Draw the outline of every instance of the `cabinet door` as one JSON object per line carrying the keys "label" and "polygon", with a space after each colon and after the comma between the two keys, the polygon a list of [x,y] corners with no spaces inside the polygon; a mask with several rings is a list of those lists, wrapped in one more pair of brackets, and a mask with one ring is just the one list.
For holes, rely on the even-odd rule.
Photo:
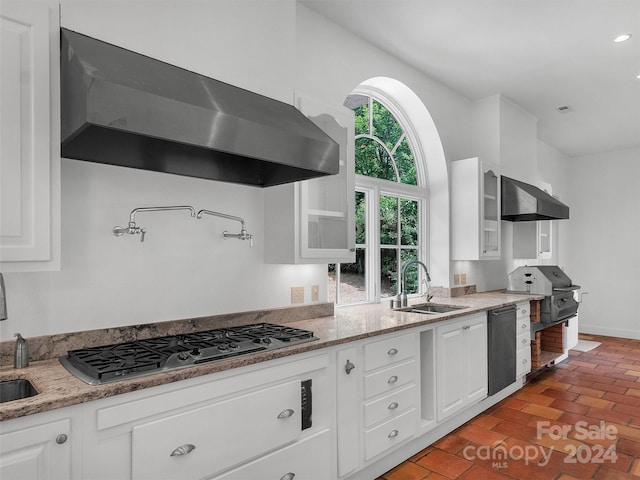
{"label": "cabinet door", "polygon": [[437,417],[439,421],[448,417],[454,413],[471,404],[486,397],[488,389],[487,338],[487,323],[485,315],[472,315],[457,321],[437,328],[437,341],[436,345],[437,355],[436,391],[437,399]]}
{"label": "cabinet door", "polygon": [[296,99],[299,109],[339,144],[340,159],[339,174],[272,187],[265,189],[265,259],[267,263],[351,263],[355,261],[354,130],[354,112],[344,107],[332,107],[302,95]]}
{"label": "cabinet door", "polygon": [[451,214],[452,236],[452,260],[468,260],[499,259],[501,254],[501,240],[500,183],[498,173],[496,168],[475,157],[451,162]]}
{"label": "cabinet door", "polygon": [[500,183],[498,175],[491,169],[487,168],[483,168],[481,189],[482,193],[482,215],[480,257],[500,257],[500,227],[501,223],[500,212]]}
{"label": "cabinet door", "polygon": [[360,405],[361,399],[360,393],[361,389],[360,384],[362,376],[362,366],[359,360],[357,347],[353,347],[337,351],[337,430],[338,452],[338,474],[342,477],[359,467],[360,450],[359,439],[359,421],[361,409]]}
{"label": "cabinet door", "polygon": [[350,262],[355,261],[354,194],[354,112],[346,108],[334,109],[306,97],[299,97],[298,108],[306,115],[339,145],[340,151],[339,174],[300,182],[300,255],[302,259],[325,259],[333,261]]}
{"label": "cabinet door", "polygon": [[439,421],[454,413],[464,406],[467,389],[467,380],[468,358],[466,354],[466,344],[462,325],[457,323],[437,328],[437,379],[436,383],[437,407],[437,417]]}
{"label": "cabinet door", "polygon": [[0,84],[0,100],[1,108],[0,127],[0,257],[2,271],[48,270],[57,268],[59,243],[55,236],[59,231],[59,167],[59,124],[58,91],[59,77],[57,12],[50,2],[2,1],[1,6],[1,52],[2,64]]}
{"label": "cabinet door", "polygon": [[62,480],[71,478],[71,453],[69,437],[71,423],[69,418],[9,433],[0,435],[0,478],[10,480]]}
{"label": "cabinet door", "polygon": [[486,397],[488,390],[488,353],[487,322],[484,316],[471,317],[463,326],[464,339],[467,356],[467,373],[468,377],[466,398],[465,403],[469,404]]}

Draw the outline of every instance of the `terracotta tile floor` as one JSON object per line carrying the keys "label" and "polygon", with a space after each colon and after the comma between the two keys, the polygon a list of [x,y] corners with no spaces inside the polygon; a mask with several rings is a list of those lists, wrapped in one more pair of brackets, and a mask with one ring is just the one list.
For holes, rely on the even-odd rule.
{"label": "terracotta tile floor", "polygon": [[377,480],[442,480],[449,479],[472,480],[516,479],[549,480],[640,480],[640,340],[633,340],[580,334],[581,339],[603,342],[600,346],[588,352],[571,351],[567,360],[540,373],[520,390],[382,476]]}

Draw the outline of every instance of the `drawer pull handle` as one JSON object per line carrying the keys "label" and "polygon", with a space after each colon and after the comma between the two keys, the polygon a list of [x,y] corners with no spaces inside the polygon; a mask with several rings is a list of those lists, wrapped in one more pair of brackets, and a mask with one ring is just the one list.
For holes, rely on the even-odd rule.
{"label": "drawer pull handle", "polygon": [[170,456],[182,456],[187,455],[191,452],[196,448],[193,444],[185,444],[178,447],[171,452]]}
{"label": "drawer pull handle", "polygon": [[527,312],[527,310],[526,309],[522,309],[521,312],[522,314],[526,314]]}
{"label": "drawer pull handle", "polygon": [[466,325],[462,327],[463,331],[464,329],[465,331],[470,329],[470,326],[468,325]]}
{"label": "drawer pull handle", "polygon": [[398,436],[399,435],[399,431],[396,429],[394,429],[388,434],[388,438],[394,438]]}
{"label": "drawer pull handle", "polygon": [[292,416],[294,413],[295,412],[291,409],[286,409],[284,410],[278,414],[277,418],[280,419],[288,418]]}
{"label": "drawer pull handle", "polygon": [[291,472],[287,473],[280,478],[280,480],[293,480],[295,477],[295,473]]}
{"label": "drawer pull handle", "polygon": [[397,382],[398,381],[398,377],[394,375],[388,378],[388,384],[392,384]]}
{"label": "drawer pull handle", "polygon": [[399,404],[396,402],[392,402],[388,407],[389,410],[394,410],[398,408]]}
{"label": "drawer pull handle", "polygon": [[393,356],[397,354],[398,352],[399,351],[395,348],[390,348],[387,353],[389,356]]}
{"label": "drawer pull handle", "polygon": [[348,360],[347,359],[345,366],[345,371],[347,375],[351,373],[351,372],[355,367],[355,365]]}
{"label": "drawer pull handle", "polygon": [[528,343],[527,339],[522,339],[522,343],[523,345]]}
{"label": "drawer pull handle", "polygon": [[528,325],[524,323],[523,323],[521,327],[523,329],[529,328],[528,327]]}
{"label": "drawer pull handle", "polygon": [[61,445],[67,442],[68,436],[65,434],[59,434],[56,438],[56,443]]}
{"label": "drawer pull handle", "polygon": [[522,362],[523,364],[527,364],[528,362],[528,360],[527,359],[523,359]]}

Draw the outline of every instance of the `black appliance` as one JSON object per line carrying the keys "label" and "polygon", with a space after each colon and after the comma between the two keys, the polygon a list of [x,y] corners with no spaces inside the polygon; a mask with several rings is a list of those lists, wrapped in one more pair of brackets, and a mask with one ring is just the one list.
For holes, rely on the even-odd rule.
{"label": "black appliance", "polygon": [[[73,350],[59,360],[66,369],[87,383],[94,385],[111,382],[232,357],[285,347],[311,341],[318,340],[311,331],[268,323],[255,324],[140,340],[116,344]],[[308,388],[310,402],[310,382]]]}
{"label": "black appliance", "polygon": [[516,310],[515,305],[505,307],[488,311],[488,394],[493,395],[516,381]]}
{"label": "black appliance", "polygon": [[548,265],[539,265],[535,266],[522,266],[517,268],[507,276],[507,293],[514,293],[539,294],[545,296],[541,303],[541,323],[546,324],[552,324],[567,320],[577,314],[578,304],[574,297],[574,291],[579,289],[580,285],[574,285],[569,277],[558,266]]}

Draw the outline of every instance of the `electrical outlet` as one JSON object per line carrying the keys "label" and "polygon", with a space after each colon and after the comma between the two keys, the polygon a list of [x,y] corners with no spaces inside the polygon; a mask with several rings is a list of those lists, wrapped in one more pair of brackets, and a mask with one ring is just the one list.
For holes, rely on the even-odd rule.
{"label": "electrical outlet", "polygon": [[312,285],[311,288],[311,300],[312,302],[316,302],[319,301],[319,285]]}
{"label": "electrical outlet", "polygon": [[462,273],[461,275],[460,273],[460,281],[462,285],[465,285],[467,282],[467,275],[466,273]]}
{"label": "electrical outlet", "polygon": [[304,303],[304,287],[291,287],[291,303]]}
{"label": "electrical outlet", "polygon": [[460,274],[454,274],[454,285],[460,285]]}

